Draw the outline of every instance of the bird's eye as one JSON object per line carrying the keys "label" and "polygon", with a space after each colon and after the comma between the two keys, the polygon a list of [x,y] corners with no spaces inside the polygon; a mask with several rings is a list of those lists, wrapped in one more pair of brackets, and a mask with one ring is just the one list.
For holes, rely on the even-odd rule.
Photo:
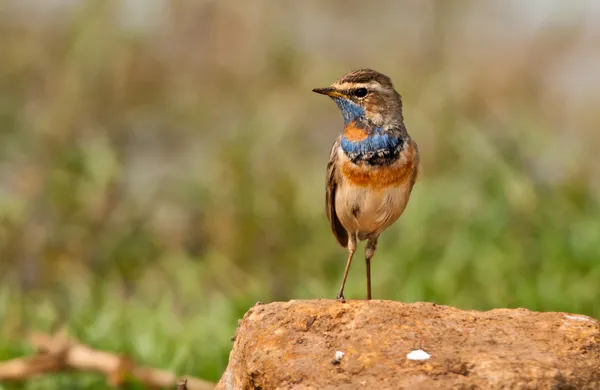
{"label": "bird's eye", "polygon": [[359,98],[361,98],[365,97],[368,93],[368,92],[366,88],[359,88],[354,91],[354,95]]}

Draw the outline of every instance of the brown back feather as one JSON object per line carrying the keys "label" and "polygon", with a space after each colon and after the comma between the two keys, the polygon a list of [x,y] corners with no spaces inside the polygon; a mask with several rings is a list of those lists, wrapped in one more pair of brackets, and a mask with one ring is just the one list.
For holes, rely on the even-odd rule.
{"label": "brown back feather", "polygon": [[326,206],[327,216],[330,222],[331,229],[340,245],[347,248],[348,240],[348,234],[346,230],[342,225],[337,215],[335,207],[335,198],[337,186],[338,174],[338,158],[337,152],[341,139],[341,135],[336,141],[331,149],[330,158],[327,167],[326,194]]}

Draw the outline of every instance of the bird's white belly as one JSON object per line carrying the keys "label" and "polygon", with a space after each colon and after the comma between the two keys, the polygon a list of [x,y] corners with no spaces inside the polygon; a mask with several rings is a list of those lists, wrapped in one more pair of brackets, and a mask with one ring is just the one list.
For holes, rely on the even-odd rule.
{"label": "bird's white belly", "polygon": [[375,190],[368,187],[355,186],[348,183],[339,187],[336,196],[335,203],[337,215],[345,229],[351,232],[355,232],[361,240],[366,238],[372,234],[379,234],[397,220],[405,209],[410,195],[411,190],[408,183]]}

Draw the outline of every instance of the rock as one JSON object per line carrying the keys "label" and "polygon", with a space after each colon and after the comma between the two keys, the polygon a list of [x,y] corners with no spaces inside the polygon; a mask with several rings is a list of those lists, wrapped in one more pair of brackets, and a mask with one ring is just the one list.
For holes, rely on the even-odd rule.
{"label": "rock", "polygon": [[[314,300],[271,303],[253,307],[245,315],[239,326],[227,369],[216,389],[428,389],[600,389],[600,323],[590,317],[560,313],[542,313],[519,309],[498,309],[485,312],[469,311],[427,303],[407,304],[389,301],[349,301],[342,303],[332,300]],[[406,355],[412,353],[423,360],[409,360]]]}

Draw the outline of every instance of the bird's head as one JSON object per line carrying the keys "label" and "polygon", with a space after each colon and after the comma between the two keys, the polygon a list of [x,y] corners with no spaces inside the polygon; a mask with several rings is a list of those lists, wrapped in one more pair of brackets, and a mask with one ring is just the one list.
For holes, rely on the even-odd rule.
{"label": "bird's head", "polygon": [[347,73],[329,87],[313,89],[313,92],[326,95],[332,98],[341,109],[346,125],[353,122],[367,122],[366,124],[379,128],[385,129],[402,126],[402,103],[400,94],[396,91],[389,77],[371,69],[361,69]]}

